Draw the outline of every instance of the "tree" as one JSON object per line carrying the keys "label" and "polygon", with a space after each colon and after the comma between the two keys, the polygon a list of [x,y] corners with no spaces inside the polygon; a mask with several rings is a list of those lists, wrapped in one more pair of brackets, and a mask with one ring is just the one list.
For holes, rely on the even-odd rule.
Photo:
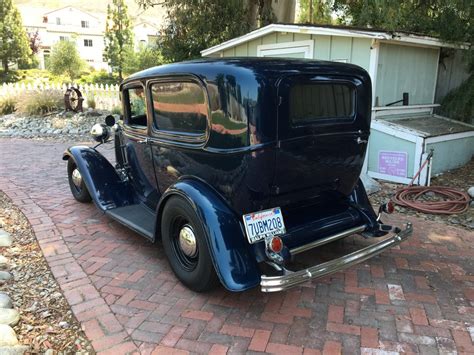
{"label": "tree", "polygon": [[18,10],[13,5],[11,0],[0,0],[0,59],[2,63],[4,75],[6,75],[9,69],[9,62],[17,62],[21,60],[28,60],[31,54],[31,51],[29,47],[29,41],[25,29],[23,28],[21,16]]}
{"label": "tree", "polygon": [[109,4],[107,8],[107,18],[105,35],[104,39],[105,45],[105,50],[104,55],[108,63],[114,72],[117,72],[120,80],[122,79],[123,70],[127,55],[133,49],[133,40],[127,8],[123,0],[113,0],[112,6]]}
{"label": "tree", "polygon": [[48,69],[55,75],[60,75],[64,74],[68,75],[71,80],[78,78],[81,74],[81,70],[85,67],[85,62],[81,59],[75,44],[75,42],[65,40],[57,42],[53,47],[49,59],[49,65]]}
{"label": "tree", "polygon": [[334,0],[333,10],[340,15],[340,22],[351,25],[378,28],[395,31],[400,30],[420,33],[440,37],[443,41],[470,43],[470,48],[465,52],[471,74],[469,79],[461,86],[446,96],[442,103],[442,114],[454,118],[466,121],[474,114],[474,102],[472,94],[474,93],[474,28],[472,20],[474,15],[474,2],[465,0],[407,0],[403,1],[387,0]]}
{"label": "tree", "polygon": [[164,58],[167,61],[179,61],[192,58],[200,57],[200,51],[206,48],[240,35],[248,31],[249,27],[246,20],[246,15],[242,0],[210,0],[206,1],[194,0],[167,0],[165,5],[167,9],[167,21],[165,26],[161,30],[161,34],[158,42]]}
{"label": "tree", "polygon": [[472,21],[474,6],[473,1],[459,0],[407,0],[403,1],[387,0],[334,0],[333,10],[340,14],[340,22],[344,24],[367,27],[381,28],[385,30],[403,30],[437,36],[446,41],[473,42],[474,36]]}
{"label": "tree", "polygon": [[163,64],[163,58],[160,51],[156,45],[150,45],[140,44],[137,52],[131,52],[127,55],[127,59],[124,65],[124,73],[128,75],[145,69]]}
{"label": "tree", "polygon": [[330,1],[326,0],[300,0],[300,13],[299,22],[304,23],[327,24],[331,24],[332,20],[331,13],[331,5]]}
{"label": "tree", "polygon": [[139,5],[145,8],[152,6],[164,6],[167,10],[167,21],[161,32],[159,43],[165,61],[178,61],[186,59],[200,57],[200,51],[214,45],[246,33],[258,27],[264,26],[275,21],[272,0],[136,0]]}

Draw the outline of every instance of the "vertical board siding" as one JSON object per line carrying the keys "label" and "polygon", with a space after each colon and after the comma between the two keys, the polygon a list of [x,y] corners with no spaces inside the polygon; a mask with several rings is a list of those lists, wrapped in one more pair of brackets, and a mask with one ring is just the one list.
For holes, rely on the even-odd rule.
{"label": "vertical board siding", "polygon": [[331,47],[331,52],[330,59],[333,60],[346,61],[347,63],[351,63],[352,42],[352,38],[346,37],[332,36]]}
{"label": "vertical board siding", "polygon": [[[265,44],[288,43],[313,39],[314,43],[313,59],[322,60],[347,60],[348,63],[352,63],[361,66],[368,71],[370,56],[370,45],[371,41],[367,39],[318,35],[313,35],[301,33],[290,33],[276,32],[238,45],[220,52],[217,56],[229,57],[236,56],[257,56],[257,49],[259,45]],[[283,55],[274,55],[280,57],[297,58],[301,58],[301,53],[295,53]]]}
{"label": "vertical board siding", "polygon": [[253,56],[253,57],[257,56],[257,47],[262,44],[262,39],[260,38],[258,38],[254,40],[248,42],[248,56]]}
{"label": "vertical board siding", "polygon": [[312,39],[312,36],[308,34],[300,33],[295,33],[294,36],[294,41],[301,41],[308,40]]}
{"label": "vertical board siding", "polygon": [[408,157],[407,176],[409,178],[413,177],[414,171],[415,143],[378,131],[374,129],[371,133],[368,154],[368,171],[379,172],[378,160],[379,158],[379,150],[389,151],[406,152]]}
{"label": "vertical board siding", "polygon": [[458,87],[469,77],[469,73],[466,52],[465,50],[454,50],[447,56],[442,56],[440,62],[438,72],[438,77],[436,91],[435,103],[441,103],[442,99],[452,90]]}
{"label": "vertical board siding", "polygon": [[290,42],[294,42],[294,35],[293,33],[289,33],[277,32],[277,43],[283,43]]}
{"label": "vertical board siding", "polygon": [[425,151],[428,152],[432,149],[434,149],[434,153],[432,163],[432,175],[438,174],[443,172],[463,166],[471,159],[474,154],[474,137],[466,137],[466,138],[427,144]]}
{"label": "vertical board siding", "polygon": [[361,67],[368,71],[369,70],[370,58],[371,40],[363,38],[353,38],[351,57],[351,63],[352,63]]}
{"label": "vertical board siding", "polygon": [[325,60],[330,60],[331,54],[331,40],[332,36],[327,36],[313,35],[312,37],[314,41],[314,59]]}
{"label": "vertical board siding", "polygon": [[424,48],[410,46],[381,43],[380,49],[376,88],[376,97],[378,97],[378,105],[383,106],[395,101],[402,99],[402,92],[409,92],[409,105],[424,104],[429,104],[433,103],[433,93],[435,88],[438,59],[438,49]]}
{"label": "vertical board siding", "polygon": [[223,56],[226,57],[231,57],[235,56],[235,47],[231,47],[233,48],[229,48],[223,51]]}
{"label": "vertical board siding", "polygon": [[262,37],[262,44],[273,44],[277,43],[277,33],[272,33]]}
{"label": "vertical board siding", "polygon": [[248,51],[248,42],[244,43],[235,47],[235,55],[238,56],[249,56]]}

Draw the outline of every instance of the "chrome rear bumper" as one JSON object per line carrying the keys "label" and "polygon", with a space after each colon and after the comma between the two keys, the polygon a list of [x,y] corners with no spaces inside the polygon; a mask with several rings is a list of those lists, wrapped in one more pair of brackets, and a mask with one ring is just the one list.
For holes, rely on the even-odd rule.
{"label": "chrome rear bumper", "polygon": [[285,270],[286,274],[279,276],[271,276],[261,275],[261,292],[276,292],[288,289],[302,283],[334,273],[369,259],[379,254],[385,250],[399,244],[410,236],[413,230],[411,223],[407,223],[405,229],[391,237],[385,239],[375,244],[370,245],[355,252],[348,254],[336,259],[295,272]]}

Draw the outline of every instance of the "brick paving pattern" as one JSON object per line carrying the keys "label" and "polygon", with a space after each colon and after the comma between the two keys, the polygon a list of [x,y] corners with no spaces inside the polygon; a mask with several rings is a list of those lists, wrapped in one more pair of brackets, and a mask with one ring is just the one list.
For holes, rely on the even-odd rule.
{"label": "brick paving pattern", "polygon": [[[439,224],[413,219],[415,231],[412,239],[398,247],[351,269],[282,293],[262,294],[258,288],[242,293],[230,293],[221,287],[209,294],[196,294],[183,287],[171,272],[160,244],[155,245],[101,214],[93,204],[84,205],[76,202],[70,194],[66,174],[66,164],[60,160],[66,145],[61,143],[1,139],[0,144],[0,187],[23,211],[31,223],[47,260],[67,299],[96,351],[107,354],[133,353],[174,354],[200,353],[223,354],[254,352],[297,354],[392,354],[401,353],[454,354],[473,354],[474,318],[473,233]],[[343,242],[342,248],[351,248],[350,243]],[[106,154],[111,155],[109,144]]]}

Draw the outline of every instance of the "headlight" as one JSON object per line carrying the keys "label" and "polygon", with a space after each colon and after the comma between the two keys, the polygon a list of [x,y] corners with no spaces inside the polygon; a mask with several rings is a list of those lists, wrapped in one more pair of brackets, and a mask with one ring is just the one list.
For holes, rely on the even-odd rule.
{"label": "headlight", "polygon": [[92,127],[90,132],[93,138],[98,142],[103,143],[107,142],[110,138],[110,129],[104,124],[97,123]]}

